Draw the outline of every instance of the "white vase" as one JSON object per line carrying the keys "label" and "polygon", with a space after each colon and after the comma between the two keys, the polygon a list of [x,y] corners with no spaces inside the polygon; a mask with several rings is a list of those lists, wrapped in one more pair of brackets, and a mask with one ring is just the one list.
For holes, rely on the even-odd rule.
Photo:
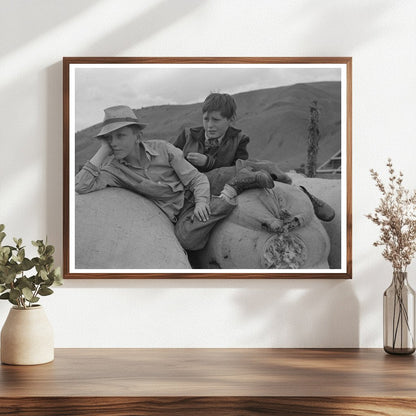
{"label": "white vase", "polygon": [[18,365],[33,365],[46,363],[54,360],[54,342],[53,329],[42,306],[38,305],[25,309],[19,309],[13,306],[10,310],[1,332],[1,362],[5,364]]}

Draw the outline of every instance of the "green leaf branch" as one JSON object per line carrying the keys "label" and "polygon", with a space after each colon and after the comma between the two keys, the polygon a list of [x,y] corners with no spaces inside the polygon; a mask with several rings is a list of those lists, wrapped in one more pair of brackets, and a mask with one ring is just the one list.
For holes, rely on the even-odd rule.
{"label": "green leaf branch", "polygon": [[31,258],[26,257],[26,251],[22,239],[13,238],[14,245],[2,245],[6,235],[4,231],[5,226],[0,223],[0,298],[8,301],[22,310],[32,306],[40,300],[40,296],[47,296],[54,293],[50,286],[57,286],[63,283],[60,267],[55,267],[53,255],[55,251],[54,246],[48,244],[42,240],[32,241],[32,245],[37,247],[38,256]]}

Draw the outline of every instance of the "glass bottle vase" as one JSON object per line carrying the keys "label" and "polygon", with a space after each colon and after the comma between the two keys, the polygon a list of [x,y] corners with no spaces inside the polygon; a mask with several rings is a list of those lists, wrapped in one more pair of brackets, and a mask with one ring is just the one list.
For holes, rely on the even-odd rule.
{"label": "glass bottle vase", "polygon": [[407,272],[394,271],[391,285],[385,291],[383,297],[383,321],[384,349],[387,353],[394,354],[412,354],[415,350],[415,292],[408,283],[407,278]]}

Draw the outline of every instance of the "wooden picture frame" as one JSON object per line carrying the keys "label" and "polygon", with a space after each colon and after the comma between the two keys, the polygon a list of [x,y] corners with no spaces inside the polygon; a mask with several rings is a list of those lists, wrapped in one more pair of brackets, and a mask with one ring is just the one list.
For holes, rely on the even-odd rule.
{"label": "wooden picture frame", "polygon": [[[63,220],[64,278],[212,278],[216,279],[333,278],[352,278],[352,57],[199,57],[64,57],[63,62]],[[111,187],[98,192],[80,196],[75,193],[75,177],[100,146],[96,137],[101,127],[105,108],[117,105],[127,105],[134,109],[140,122],[147,123],[146,138],[173,142],[183,129],[202,125],[202,102],[210,92],[231,94],[237,103],[235,126],[250,137],[249,159],[270,160],[293,179],[292,186],[275,181],[275,188],[268,191],[279,204],[277,220],[284,222],[283,215],[294,217],[301,228],[291,231],[286,226],[271,234],[260,217],[261,208],[253,208],[253,222],[246,226],[244,209],[249,205],[248,200],[263,201],[252,189],[237,196],[238,213],[214,227],[204,252],[185,252],[175,238],[171,221],[151,202],[124,189]],[[314,206],[312,199],[307,197],[300,214],[292,212],[290,204],[275,197],[280,189],[289,186],[296,188],[297,196],[301,185],[334,208],[335,218],[329,222],[319,221],[311,210]],[[319,146],[313,166],[307,156],[314,136],[319,139]],[[318,172],[318,178],[305,178],[301,175],[311,167]]]}

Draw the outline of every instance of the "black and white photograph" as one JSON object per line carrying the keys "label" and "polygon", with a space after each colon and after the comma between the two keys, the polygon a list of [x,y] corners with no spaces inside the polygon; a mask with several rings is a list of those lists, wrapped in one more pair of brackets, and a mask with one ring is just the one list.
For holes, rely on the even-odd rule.
{"label": "black and white photograph", "polygon": [[117,278],[306,278],[350,278],[351,272],[351,58],[64,58],[64,277]]}

